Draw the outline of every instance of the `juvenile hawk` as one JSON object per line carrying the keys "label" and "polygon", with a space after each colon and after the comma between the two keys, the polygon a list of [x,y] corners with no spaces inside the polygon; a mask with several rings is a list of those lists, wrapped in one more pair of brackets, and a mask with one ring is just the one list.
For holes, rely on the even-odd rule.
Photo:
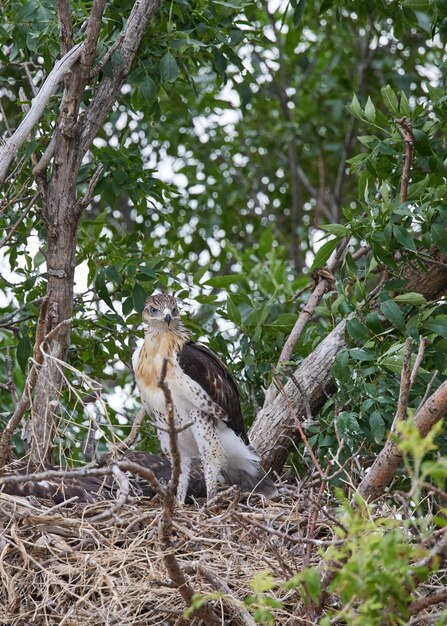
{"label": "juvenile hawk", "polygon": [[167,411],[163,392],[158,385],[165,359],[167,363],[166,383],[172,395],[176,427],[181,428],[192,422],[191,426],[178,433],[178,443],[181,460],[181,472],[177,494],[179,501],[184,502],[186,497],[192,460],[199,457],[203,465],[208,501],[216,494],[218,477],[222,475],[228,484],[238,485],[243,491],[254,491],[271,497],[276,491],[274,484],[261,468],[258,454],[250,447],[242,418],[238,388],[230,372],[215,354],[206,347],[191,340],[179,317],[178,304],[173,296],[162,294],[154,294],[147,299],[143,313],[145,338],[143,345],[135,350],[133,357],[133,366],[143,405],[157,428],[162,450],[169,455],[169,438],[167,430]]}

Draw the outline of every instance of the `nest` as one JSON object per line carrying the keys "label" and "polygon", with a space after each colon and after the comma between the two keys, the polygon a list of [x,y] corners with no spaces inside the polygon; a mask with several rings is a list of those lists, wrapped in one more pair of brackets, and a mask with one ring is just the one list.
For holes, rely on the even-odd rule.
{"label": "nest", "polygon": [[[106,501],[72,506],[0,493],[0,573],[3,585],[0,590],[0,623],[14,626],[58,624],[62,626],[162,624],[202,624],[202,620],[194,615],[185,621],[185,602],[167,574],[165,565],[166,547],[160,543],[160,527],[164,508],[159,500],[131,499],[120,508],[119,514],[107,515],[111,505]],[[308,495],[288,487],[287,492],[272,502],[255,495],[240,502],[238,494],[230,489],[208,506],[195,505],[177,506],[172,516],[169,546],[194,592],[207,595],[222,623],[229,626],[255,623],[244,602],[253,594],[252,581],[256,575],[268,570],[279,580],[287,580],[305,565],[313,564],[307,545],[301,541],[306,535],[309,512]],[[276,587],[269,594],[281,603],[272,611],[278,624],[297,624],[297,593]],[[318,524],[329,534],[325,520],[320,520]]]}

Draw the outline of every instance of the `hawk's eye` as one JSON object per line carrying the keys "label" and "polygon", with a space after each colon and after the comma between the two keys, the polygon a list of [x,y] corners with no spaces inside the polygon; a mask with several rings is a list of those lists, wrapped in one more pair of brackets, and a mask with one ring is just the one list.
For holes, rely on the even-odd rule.
{"label": "hawk's eye", "polygon": [[178,314],[178,308],[176,307],[175,306],[172,310],[172,314],[173,316],[177,316]]}
{"label": "hawk's eye", "polygon": [[150,306],[149,309],[150,314],[156,314],[158,311],[158,309],[152,306]]}

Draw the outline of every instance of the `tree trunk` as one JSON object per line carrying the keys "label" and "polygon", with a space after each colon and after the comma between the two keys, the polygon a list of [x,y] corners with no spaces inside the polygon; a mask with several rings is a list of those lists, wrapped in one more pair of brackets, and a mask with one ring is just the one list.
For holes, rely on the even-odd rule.
{"label": "tree trunk", "polygon": [[[48,228],[47,273],[47,292],[50,298],[46,328],[47,333],[55,329],[57,325],[70,319],[72,315],[77,223],[78,219],[74,208],[75,192],[75,181],[60,179],[56,174],[50,184],[46,201],[46,220]],[[37,464],[41,462],[52,462],[52,445],[55,429],[55,417],[58,405],[63,374],[60,362],[66,362],[70,341],[70,328],[68,323],[62,325],[55,331],[53,339],[43,347],[47,355],[40,370],[34,393],[32,408],[32,429],[31,460]],[[74,178],[73,169],[69,174]]]}
{"label": "tree trunk", "polygon": [[[45,190],[43,217],[48,231],[47,270],[47,293],[51,298],[46,330],[51,335],[42,346],[46,354],[39,372],[33,398],[29,436],[31,440],[31,459],[35,464],[51,462],[53,441],[56,427],[56,415],[63,379],[63,365],[66,361],[70,342],[69,325],[73,307],[73,293],[77,231],[78,224],[86,202],[77,198],[77,177],[83,159],[97,133],[110,111],[130,70],[142,37],[161,0],[137,0],[118,39],[122,62],[114,67],[113,76],[103,76],[96,88],[89,105],[83,115],[79,115],[80,103],[90,79],[91,70],[97,47],[105,4],[104,0],[94,0],[79,61],[73,65],[71,71],[65,78],[65,87],[57,126],[52,173],[49,183],[42,175],[42,185]],[[94,183],[90,184],[89,193],[93,193]]]}

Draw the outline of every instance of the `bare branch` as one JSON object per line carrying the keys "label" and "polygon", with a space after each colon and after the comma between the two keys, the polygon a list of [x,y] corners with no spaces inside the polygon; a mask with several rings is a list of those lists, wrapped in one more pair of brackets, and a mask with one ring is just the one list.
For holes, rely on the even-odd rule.
{"label": "bare branch", "polygon": [[419,341],[419,346],[417,355],[413,367],[410,378],[410,389],[413,387],[418,371],[423,359],[426,345],[427,341],[424,337],[421,337]]}
{"label": "bare branch", "polygon": [[33,197],[26,207],[17,221],[4,238],[0,242],[0,249],[7,244],[12,237],[31,209],[39,196],[41,192],[37,192]]}
{"label": "bare branch", "polygon": [[410,615],[417,615],[421,611],[429,607],[439,603],[445,603],[447,600],[447,587],[434,592],[426,596],[420,598],[411,603],[408,609]]}
{"label": "bare branch", "polygon": [[[403,459],[403,455],[394,441],[389,437],[387,442],[375,460],[369,471],[361,482],[358,489],[360,493],[365,500],[373,500],[380,496],[387,485],[395,475],[397,470]],[[418,429],[421,436],[425,436],[437,422],[447,414],[447,379],[440,386],[424,404],[419,409],[414,417],[414,424]]]}
{"label": "bare branch", "polygon": [[412,340],[410,337],[405,340],[403,361],[401,375],[400,388],[397,408],[391,429],[391,433],[395,433],[395,428],[397,423],[404,420],[407,414],[409,395],[411,388],[411,362]]}
{"label": "bare branch", "polygon": [[123,451],[129,448],[134,444],[138,437],[141,426],[143,423],[146,416],[146,410],[142,406],[139,411],[132,424],[130,433],[126,439],[119,443],[116,447],[116,451]]}
{"label": "bare branch", "polygon": [[81,43],[72,48],[64,57],[57,62],[45,81],[36,97],[33,101],[30,110],[12,136],[6,139],[0,150],[0,190],[3,185],[10,164],[17,154],[21,146],[25,141],[31,131],[42,115],[45,108],[50,98],[56,91],[60,82],[71,68],[80,58],[83,48],[83,44]]}
{"label": "bare branch", "polygon": [[119,494],[111,508],[91,518],[90,522],[97,522],[111,517],[120,524],[121,522],[118,516],[119,512],[125,504],[129,495],[129,480],[126,474],[120,468],[118,464],[112,464],[110,470],[119,485]]}
{"label": "bare branch", "polygon": [[[176,500],[176,494],[180,473],[180,458],[174,416],[174,407],[171,393],[166,381],[166,374],[169,360],[165,359],[163,365],[160,379],[158,385],[163,392],[166,404],[171,464],[171,477],[163,499],[163,509],[159,535],[163,551],[163,561],[169,576],[172,582],[179,592],[188,607],[192,604],[194,592],[179,564],[172,542],[173,518]],[[196,610],[196,614],[203,619],[205,623],[214,626],[218,626],[222,623],[209,604],[205,604]]]}

